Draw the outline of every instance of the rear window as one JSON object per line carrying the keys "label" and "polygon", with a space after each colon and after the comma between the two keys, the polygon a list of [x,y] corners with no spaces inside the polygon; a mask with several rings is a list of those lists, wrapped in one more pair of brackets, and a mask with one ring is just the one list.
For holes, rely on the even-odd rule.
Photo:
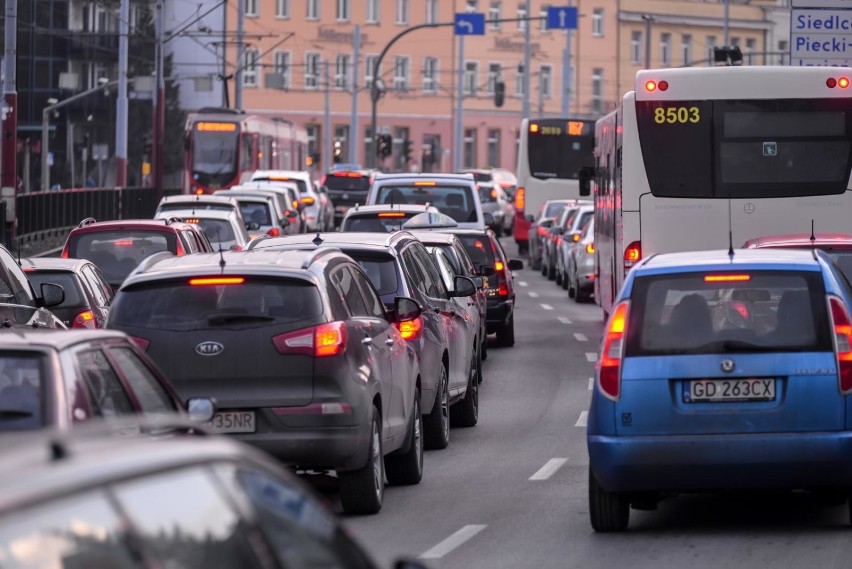
{"label": "rear window", "polygon": [[559,215],[564,208],[566,207],[564,203],[558,202],[549,202],[544,205],[544,208],[542,214],[542,218],[553,218]]}
{"label": "rear window", "polygon": [[362,232],[391,232],[400,230],[403,224],[416,214],[404,213],[400,212],[393,217],[379,217],[378,213],[369,216],[361,215],[351,217],[344,222],[341,231]]}
{"label": "rear window", "polygon": [[457,222],[477,222],[478,218],[473,193],[470,187],[466,186],[440,185],[420,185],[406,184],[404,185],[386,185],[379,188],[376,198],[376,204],[417,204],[421,205],[430,204],[436,207],[443,213],[451,217]]}
{"label": "rear window", "polygon": [[181,331],[214,328],[245,328],[269,326],[319,318],[323,313],[322,299],[316,287],[309,283],[295,280],[251,278],[247,277],[242,284],[216,284],[190,285],[189,280],[169,281],[150,286],[134,288],[120,292],[113,302],[109,316],[110,324],[119,327],[132,327]]}
{"label": "rear window", "polygon": [[370,187],[370,177],[358,175],[356,176],[351,176],[345,173],[333,174],[327,176],[324,183],[325,187],[330,190],[341,191],[348,191],[367,192]]}
{"label": "rear window", "polygon": [[483,265],[493,266],[495,259],[489,240],[485,236],[471,235],[458,235],[463,246],[471,259],[474,266],[477,270]]}
{"label": "rear window", "polygon": [[43,425],[42,399],[43,395],[42,385],[44,381],[43,358],[38,355],[12,351],[1,351],[0,356],[0,431],[35,429]]}
{"label": "rear window", "polygon": [[59,285],[63,288],[64,294],[64,299],[62,303],[54,308],[75,308],[87,306],[87,301],[80,287],[79,281],[75,274],[70,272],[46,271],[40,271],[26,273],[33,286],[36,290],[40,290],[41,284],[48,283]]}
{"label": "rear window", "polygon": [[489,182],[493,181],[493,175],[490,173],[485,173],[476,172],[472,173],[475,182]]}
{"label": "rear window", "polygon": [[235,207],[231,204],[196,202],[190,200],[185,201],[165,203],[160,205],[157,210],[158,213],[168,211],[175,211],[192,209],[200,211],[234,211]]}
{"label": "rear window", "polygon": [[483,186],[478,188],[481,203],[492,202],[497,202],[497,189],[490,186]]}
{"label": "rear window", "polygon": [[268,226],[272,225],[270,209],[270,203],[263,201],[254,202],[250,201],[240,201],[239,204],[242,215],[244,219],[247,223],[257,222],[260,226]]}
{"label": "rear window", "polygon": [[138,230],[125,230],[121,231],[103,231],[80,234],[72,239],[69,248],[70,257],[90,260],[99,268],[110,284],[121,283],[139,264],[142,260],[155,253],[166,251],[176,254],[176,235],[172,233]]}
{"label": "rear window", "polygon": [[380,296],[393,295],[397,293],[399,285],[396,263],[392,257],[384,255],[368,255],[362,254],[356,251],[346,251],[347,255],[353,258],[360,266],[369,279]]}
{"label": "rear window", "polygon": [[233,227],[229,221],[220,219],[191,218],[185,221],[195,224],[202,230],[212,245],[217,248],[220,243],[223,248],[227,248],[236,243],[236,238]]}
{"label": "rear window", "polygon": [[626,352],[626,356],[726,353],[735,352],[765,352],[832,351],[822,275],[817,272],[744,271],[735,273],[721,272],[641,277],[636,279],[631,299]]}

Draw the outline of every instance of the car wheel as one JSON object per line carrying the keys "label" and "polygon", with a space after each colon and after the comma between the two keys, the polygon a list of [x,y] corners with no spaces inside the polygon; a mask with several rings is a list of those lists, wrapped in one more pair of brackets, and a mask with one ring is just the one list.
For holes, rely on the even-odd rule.
{"label": "car wheel", "polygon": [[515,344],[514,323],[514,318],[512,314],[509,320],[509,322],[501,327],[497,332],[497,341],[499,345],[506,347],[510,347]]}
{"label": "car wheel", "polygon": [[447,447],[449,443],[450,431],[450,411],[448,385],[448,378],[446,368],[441,364],[441,375],[435,401],[432,410],[424,419],[424,444],[427,449],[443,449]]}
{"label": "car wheel", "polygon": [[555,281],[558,287],[562,285],[562,276],[563,272],[557,268],[556,270],[555,268]]}
{"label": "car wheel", "polygon": [[414,399],[412,411],[412,417],[408,439],[410,443],[406,452],[400,455],[389,456],[385,458],[385,468],[389,484],[400,485],[413,485],[421,482],[423,471],[423,423],[420,404],[420,390],[416,389],[414,395]]}
{"label": "car wheel", "polygon": [[556,276],[556,269],[554,265],[553,267],[553,264],[549,262],[548,264],[547,275],[548,280],[554,280]]}
{"label": "car wheel", "polygon": [[481,345],[481,358],[484,362],[487,358],[488,353],[487,348],[488,341],[487,339],[487,335],[483,337]]}
{"label": "car wheel", "polygon": [[569,282],[567,272],[563,271],[561,275],[561,285],[564,290],[568,290],[569,288]]}
{"label": "car wheel", "polygon": [[547,275],[547,267],[544,261],[544,255],[542,254],[540,261],[540,271],[543,277]]}
{"label": "car wheel", "polygon": [[503,230],[502,225],[498,224],[494,229],[495,234],[497,238],[501,238],[503,235]]}
{"label": "car wheel", "polygon": [[593,529],[597,532],[620,532],[626,530],[629,524],[630,506],[626,496],[620,494],[608,492],[602,488],[589,468],[589,487],[588,485],[590,519]]}
{"label": "car wheel", "polygon": [[343,511],[350,514],[375,514],[381,510],[384,491],[384,464],[382,448],[380,417],[378,409],[373,405],[373,415],[367,464],[359,470],[339,473],[340,498]]}
{"label": "car wheel", "polygon": [[575,288],[575,301],[578,303],[584,303],[588,302],[591,298],[591,294],[587,291],[582,290],[579,286],[579,282],[577,277],[574,284]]}
{"label": "car wheel", "polygon": [[451,408],[451,421],[453,426],[466,428],[475,426],[478,421],[478,386],[479,386],[476,369],[476,356],[474,353],[471,360],[467,390],[464,399]]}

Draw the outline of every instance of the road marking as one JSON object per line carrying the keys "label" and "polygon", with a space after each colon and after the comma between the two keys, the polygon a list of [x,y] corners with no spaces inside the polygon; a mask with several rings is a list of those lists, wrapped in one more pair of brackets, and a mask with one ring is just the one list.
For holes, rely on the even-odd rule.
{"label": "road marking", "polygon": [[568,460],[567,458],[553,458],[546,463],[542,468],[529,478],[529,480],[534,481],[546,480],[553,476]]}
{"label": "road marking", "polygon": [[432,548],[420,555],[420,559],[439,559],[450,553],[474,537],[488,526],[484,525],[466,525],[456,532]]}
{"label": "road marking", "polygon": [[569,318],[565,317],[559,317],[558,320],[562,323],[566,325],[570,325],[573,323],[572,322]]}
{"label": "road marking", "polygon": [[598,357],[598,356],[596,352],[588,352],[585,354],[587,361],[592,362],[596,362]]}
{"label": "road marking", "polygon": [[587,426],[588,416],[588,411],[582,411],[575,425],[577,427],[585,427]]}
{"label": "road marking", "polygon": [[573,334],[577,341],[584,342],[588,340],[588,339],[584,334],[580,333],[575,333]]}
{"label": "road marking", "polygon": [[528,293],[531,298],[537,298],[539,297],[539,293],[535,292],[530,292]]}
{"label": "road marking", "polygon": [[519,286],[523,287],[527,287],[528,285],[529,284],[525,281],[520,281],[518,282]]}
{"label": "road marking", "polygon": [[594,385],[594,378],[592,377],[590,377],[588,381],[588,390],[592,390]]}
{"label": "road marking", "polygon": [[540,306],[545,310],[549,311],[554,309],[553,306],[552,306],[548,304],[541,304]]}

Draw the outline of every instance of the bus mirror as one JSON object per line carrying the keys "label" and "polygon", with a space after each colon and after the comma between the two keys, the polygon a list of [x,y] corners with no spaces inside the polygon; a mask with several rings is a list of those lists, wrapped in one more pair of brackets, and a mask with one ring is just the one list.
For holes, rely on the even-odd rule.
{"label": "bus mirror", "polygon": [[585,197],[591,195],[591,181],[595,170],[591,167],[585,166],[587,167],[581,167],[579,173],[579,195]]}

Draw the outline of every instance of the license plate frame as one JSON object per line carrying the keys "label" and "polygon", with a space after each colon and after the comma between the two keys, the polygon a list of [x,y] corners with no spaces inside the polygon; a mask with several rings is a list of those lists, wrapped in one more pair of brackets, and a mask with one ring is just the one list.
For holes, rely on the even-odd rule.
{"label": "license plate frame", "polygon": [[[777,378],[707,378],[686,380],[683,384],[683,402],[687,404],[716,403],[751,403],[774,402],[777,397]],[[760,395],[756,395],[759,386]]]}
{"label": "license plate frame", "polygon": [[[252,433],[256,432],[256,411],[224,411],[222,412],[216,412],[211,420],[205,424],[206,430],[211,433],[237,434]],[[239,418],[239,421],[234,420]]]}

